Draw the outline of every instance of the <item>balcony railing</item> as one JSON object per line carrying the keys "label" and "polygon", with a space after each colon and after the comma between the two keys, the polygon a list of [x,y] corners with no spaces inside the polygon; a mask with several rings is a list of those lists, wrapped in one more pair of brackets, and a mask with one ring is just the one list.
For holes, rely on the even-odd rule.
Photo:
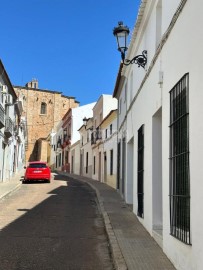
{"label": "balcony railing", "polygon": [[98,140],[102,139],[102,133],[100,129],[98,127],[96,130],[96,140]]}
{"label": "balcony railing", "polygon": [[98,128],[91,133],[91,144],[96,144],[97,140],[101,140],[102,138],[102,131]]}
{"label": "balcony railing", "polygon": [[95,134],[94,130],[91,134],[91,144],[95,144],[96,142]]}
{"label": "balcony railing", "polygon": [[12,136],[13,130],[13,123],[10,117],[8,117],[7,119],[6,117],[5,124],[5,128],[4,132],[7,137],[8,137]]}
{"label": "balcony railing", "polygon": [[5,127],[5,111],[2,105],[0,103],[0,127],[1,129],[4,125]]}

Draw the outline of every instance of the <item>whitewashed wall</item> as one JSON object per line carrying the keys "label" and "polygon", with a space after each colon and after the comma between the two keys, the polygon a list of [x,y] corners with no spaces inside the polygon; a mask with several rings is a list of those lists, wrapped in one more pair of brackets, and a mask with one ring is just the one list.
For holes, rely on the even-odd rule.
{"label": "whitewashed wall", "polygon": [[[107,181],[106,182],[107,184],[114,188],[116,188],[117,184],[117,118],[115,118],[112,122],[111,121],[107,127],[106,125],[106,127],[108,131],[107,133],[108,135],[106,140],[104,140],[103,145],[103,156],[105,151],[106,153],[106,167],[107,165],[106,172],[106,178],[105,180],[104,170],[105,172],[104,165],[104,157],[103,160],[102,179],[103,182]],[[110,151],[113,150],[113,173],[111,176],[110,171]],[[109,134],[110,126],[112,123],[112,135]],[[103,131],[104,135],[105,133],[105,128]]]}
{"label": "whitewashed wall", "polygon": [[[178,80],[187,72],[189,72],[189,128],[190,150],[190,176],[191,198],[191,222],[192,246],[187,246],[169,236],[169,230],[168,199],[164,203],[164,226],[163,237],[165,240],[163,243],[165,251],[174,262],[178,269],[203,269],[203,245],[202,247],[203,232],[201,229],[203,226],[203,219],[201,214],[201,207],[203,200],[203,184],[201,180],[203,176],[203,171],[201,159],[203,151],[203,145],[202,141],[203,127],[201,120],[201,116],[203,112],[202,99],[203,101],[203,94],[202,90],[203,84],[202,78],[203,64],[203,56],[200,52],[203,45],[203,37],[201,34],[203,22],[202,12],[203,4],[201,0],[194,1],[187,1],[183,11],[179,18],[167,43],[162,53],[164,77],[164,86],[165,90],[163,96],[163,103],[167,105],[163,110],[163,118],[168,117],[169,105],[167,91],[171,89]],[[168,178],[169,172],[168,163],[166,159],[169,155],[168,154],[169,149],[165,147],[163,150],[163,175],[164,185],[163,196],[166,197],[168,193]],[[169,135],[165,124],[163,128],[163,145],[165,145],[169,138]]]}
{"label": "whitewashed wall", "polygon": [[71,136],[72,134],[71,143],[73,144],[80,139],[80,135],[78,131],[78,129],[82,126],[83,122],[83,118],[90,118],[93,116],[93,112],[92,110],[95,104],[96,104],[95,102],[93,103],[87,104],[76,108],[72,108],[72,129]]}
{"label": "whitewashed wall", "polygon": [[[75,174],[79,175],[80,173],[80,140],[77,141],[77,142],[70,147],[71,157],[71,162],[70,160],[71,166],[71,171]],[[73,160],[73,164],[72,162]]]}
{"label": "whitewashed wall", "polygon": [[[129,155],[127,157],[126,192],[125,190],[126,201],[133,201],[133,210],[136,215],[137,211],[137,130],[144,124],[144,219],[139,219],[152,236],[156,226],[163,226],[163,238],[162,242],[164,251],[177,269],[199,270],[203,268],[203,248],[202,244],[203,236],[203,219],[201,213],[201,207],[203,200],[203,184],[201,180],[203,175],[203,168],[201,158],[203,151],[203,144],[201,139],[203,134],[203,125],[200,119],[203,112],[202,99],[203,101],[203,82],[202,78],[203,64],[203,54],[201,54],[203,42],[202,30],[203,20],[202,14],[203,2],[200,0],[195,1],[187,0],[185,5],[155,62],[154,66],[148,75],[141,89],[140,85],[146,73],[145,69],[139,68],[135,65],[128,66],[123,69],[123,76],[127,76],[128,86],[127,106],[129,110],[127,116],[127,147]],[[191,224],[192,246],[184,244],[170,235],[169,190],[169,110],[169,92],[173,87],[187,71],[189,74],[189,111],[190,165],[191,197]],[[148,52],[148,69],[156,50],[156,13],[158,1],[148,1],[148,5],[144,16],[146,16],[141,24],[139,32],[128,56],[130,59],[134,56],[141,53],[145,48]],[[162,35],[166,30],[178,6],[181,1],[170,1],[162,0]],[[163,84],[159,84],[159,71],[163,72]],[[123,98],[125,89],[124,86],[120,97]],[[133,183],[128,181],[133,174]],[[133,187],[133,194],[128,191]],[[133,167],[131,157],[133,157]],[[131,83],[133,80],[133,88]],[[131,102],[133,99],[133,107]],[[120,118],[124,118],[121,114]],[[140,91],[136,97],[139,89]]]}
{"label": "whitewashed wall", "polygon": [[[112,97],[112,95],[103,95],[105,94],[101,95],[93,109],[93,125],[94,129],[98,127],[101,123],[104,118],[109,114],[111,110],[117,109],[117,99]],[[92,147],[92,159],[93,161],[95,155],[95,161],[96,159],[95,166],[95,173],[92,174],[92,178],[96,180],[102,181],[103,176],[103,146],[98,144],[99,141],[97,141],[97,144],[93,144]]]}

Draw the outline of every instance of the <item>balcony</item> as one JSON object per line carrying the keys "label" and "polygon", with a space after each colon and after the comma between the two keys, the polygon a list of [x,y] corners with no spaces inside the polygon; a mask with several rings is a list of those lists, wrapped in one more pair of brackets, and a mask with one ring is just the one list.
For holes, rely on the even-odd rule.
{"label": "balcony", "polygon": [[16,110],[18,115],[22,115],[23,109],[22,105],[22,101],[17,101],[15,104],[15,110]]}
{"label": "balcony", "polygon": [[99,126],[96,130],[96,140],[98,140],[102,139],[102,133],[100,129],[99,130]]}
{"label": "balcony", "polygon": [[60,152],[63,146],[62,141],[59,137],[56,145],[57,146],[56,149],[57,152]]}
{"label": "balcony", "polygon": [[12,136],[13,130],[13,123],[10,117],[8,117],[7,119],[6,117],[5,124],[5,128],[4,132],[6,136],[7,138],[8,136],[8,138]]}
{"label": "balcony", "polygon": [[96,141],[95,132],[94,130],[91,134],[91,145],[96,144]]}
{"label": "balcony", "polygon": [[5,111],[2,105],[0,103],[0,128],[1,128],[5,126]]}

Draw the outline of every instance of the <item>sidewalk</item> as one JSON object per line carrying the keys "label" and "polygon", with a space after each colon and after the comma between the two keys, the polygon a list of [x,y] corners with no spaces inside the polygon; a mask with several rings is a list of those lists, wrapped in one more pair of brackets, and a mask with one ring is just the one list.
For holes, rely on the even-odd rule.
{"label": "sidewalk", "polygon": [[22,182],[21,183],[21,178],[24,173],[24,171],[22,172],[23,171],[19,172],[14,176],[10,178],[12,179],[5,181],[7,182],[0,182],[0,199],[1,199],[8,195],[20,186]]}
{"label": "sidewalk", "polygon": [[88,183],[96,192],[101,210],[104,220],[114,263],[117,270],[169,270],[175,269],[174,267],[157,243],[140,223],[135,215],[127,205],[116,190],[103,183],[81,176],[60,172],[58,173],[64,174],[74,179]]}

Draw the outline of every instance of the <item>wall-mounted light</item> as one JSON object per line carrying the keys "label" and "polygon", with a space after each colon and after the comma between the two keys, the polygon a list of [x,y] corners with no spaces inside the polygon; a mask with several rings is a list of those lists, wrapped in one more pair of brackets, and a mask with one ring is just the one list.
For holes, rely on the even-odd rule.
{"label": "wall-mounted light", "polygon": [[65,137],[67,134],[67,129],[65,129],[63,131]]}
{"label": "wall-mounted light", "polygon": [[84,117],[83,120],[83,124],[85,127],[86,129],[88,118]]}
{"label": "wall-mounted light", "polygon": [[121,57],[124,65],[137,64],[139,68],[140,66],[144,68],[144,70],[147,63],[147,52],[145,49],[140,56],[139,54],[132,59],[130,61],[129,59],[125,59],[125,54],[128,49],[127,44],[127,39],[130,32],[128,27],[123,25],[123,23],[121,20],[119,23],[118,21],[118,26],[113,29],[113,33],[116,38],[118,47],[118,49],[121,53]]}
{"label": "wall-mounted light", "polygon": [[67,137],[67,129],[64,129],[63,132],[63,141],[65,141]]}
{"label": "wall-mounted light", "polygon": [[59,136],[57,143],[57,148],[61,148],[61,138]]}

